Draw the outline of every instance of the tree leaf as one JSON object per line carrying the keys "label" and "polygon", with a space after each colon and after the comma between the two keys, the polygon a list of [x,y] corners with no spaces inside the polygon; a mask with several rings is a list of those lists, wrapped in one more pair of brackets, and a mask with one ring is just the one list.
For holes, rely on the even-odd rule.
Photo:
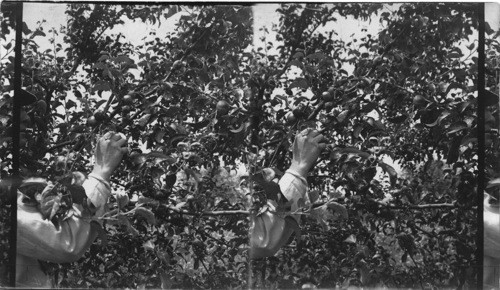
{"label": "tree leaf", "polygon": [[169,165],[173,164],[177,162],[177,159],[157,151],[153,151],[151,152],[146,154],[145,157],[148,158],[153,158],[155,159],[155,163],[159,163],[164,162],[168,163]]}
{"label": "tree leaf", "polygon": [[205,119],[199,122],[193,123],[186,122],[184,123],[190,126],[194,128],[192,129],[198,130],[203,128],[210,124],[210,120],[209,119]]}
{"label": "tree leaf", "polygon": [[118,208],[122,209],[126,207],[128,204],[130,200],[129,195],[124,192],[118,192],[116,195],[117,205],[118,203]]}
{"label": "tree leaf", "polygon": [[27,35],[31,33],[32,32],[28,27],[26,23],[26,22],[23,21],[22,26],[22,30],[23,34],[26,34]]}
{"label": "tree leaf", "polygon": [[100,243],[102,247],[106,247],[108,245],[108,241],[107,234],[103,227],[96,221],[91,221],[91,226],[97,233],[97,238],[99,238],[101,242]]}
{"label": "tree leaf", "polygon": [[111,90],[111,86],[110,86],[109,82],[105,81],[98,81],[93,87],[93,91],[109,91]]}
{"label": "tree leaf", "polygon": [[459,155],[459,151],[460,145],[462,141],[463,136],[455,136],[451,142],[447,155],[446,160],[447,160],[447,164],[450,164],[455,163],[458,159]]}
{"label": "tree leaf", "polygon": [[269,182],[273,180],[275,178],[276,174],[273,169],[269,168],[264,168],[263,170],[262,168],[262,173],[264,180]]}
{"label": "tree leaf", "polygon": [[488,90],[485,90],[484,98],[485,106],[491,106],[498,105],[499,103],[499,96],[492,92]]}
{"label": "tree leaf", "polygon": [[258,174],[252,177],[253,182],[254,181],[263,188],[264,191],[267,197],[267,199],[276,201],[277,199],[278,201],[278,197],[281,192],[280,188],[278,183],[271,181],[267,181],[265,180],[263,175],[262,174]]}
{"label": "tree leaf", "polygon": [[84,188],[80,185],[72,185],[74,184],[67,186],[67,188],[70,192],[71,194],[72,200],[74,203],[81,204],[83,205],[85,200],[87,200],[87,196]]}
{"label": "tree leaf", "polygon": [[467,123],[466,123],[463,121],[459,121],[454,123],[448,128],[448,134],[452,134],[468,128]]}
{"label": "tree leaf", "polygon": [[290,66],[293,66],[291,65],[301,68],[303,68],[303,63],[300,61],[296,59],[295,59],[290,62]]}
{"label": "tree leaf", "polygon": [[138,199],[136,206],[143,205],[150,205],[157,206],[159,205],[159,201],[157,201],[157,200],[142,196],[141,195]]}
{"label": "tree leaf", "polygon": [[152,115],[150,114],[145,114],[145,115],[141,117],[138,121],[138,125],[141,127],[143,127],[147,124],[149,120]]}
{"label": "tree leaf", "polygon": [[395,169],[391,166],[383,162],[379,162],[379,165],[389,176],[392,187],[393,186],[396,184],[397,178],[397,173]]}
{"label": "tree leaf", "polygon": [[171,289],[173,285],[173,277],[172,277],[166,273],[160,273],[161,286],[161,289]]}
{"label": "tree leaf", "polygon": [[344,240],[344,242],[354,244],[356,244],[356,237],[352,234]]}
{"label": "tree leaf", "polygon": [[328,208],[333,210],[335,214],[336,217],[334,219],[336,220],[338,216],[339,218],[344,220],[348,218],[348,212],[345,206],[336,202],[332,201],[329,201],[326,205]]}
{"label": "tree leaf", "polygon": [[310,86],[305,78],[296,78],[291,84],[289,87],[291,89],[296,87],[302,89],[306,89]]}
{"label": "tree leaf", "polygon": [[453,72],[457,81],[460,82],[465,82],[466,80],[466,71],[462,69],[454,69]]}
{"label": "tree leaf", "polygon": [[244,123],[236,129],[230,129],[229,131],[233,133],[239,133],[243,131],[245,128],[246,130],[247,124],[248,123]]}
{"label": "tree leaf", "polygon": [[317,201],[320,195],[318,190],[310,190],[309,192],[308,190],[308,194],[309,200],[312,204],[313,203]]}
{"label": "tree leaf", "polygon": [[46,36],[46,35],[43,31],[39,30],[37,30],[31,35],[30,39],[32,39],[37,36]]}
{"label": "tree leaf", "polygon": [[304,53],[302,52],[296,52],[293,57],[295,59],[299,59],[303,57],[304,57]]}
{"label": "tree leaf", "polygon": [[111,59],[113,62],[118,63],[124,63],[133,64],[134,62],[134,60],[133,60],[127,56],[123,55],[120,55],[116,57]]}
{"label": "tree leaf", "polygon": [[125,215],[121,214],[117,216],[119,224],[120,224],[126,227],[127,232],[133,235],[134,236],[138,236],[139,234],[139,233],[132,225],[130,221]]}
{"label": "tree leaf", "polygon": [[143,248],[147,251],[153,251],[155,250],[155,246],[153,242],[150,240],[149,240],[144,243],[143,244]]}
{"label": "tree leaf", "polygon": [[151,225],[155,225],[156,223],[156,219],[153,212],[150,210],[143,207],[137,207],[135,210],[136,215],[138,215],[146,219],[147,223]]}
{"label": "tree leaf", "polygon": [[314,53],[307,56],[306,58],[312,60],[318,61],[323,59],[327,57],[326,56],[324,53],[320,52],[316,53]]}
{"label": "tree leaf", "polygon": [[424,124],[428,127],[433,127],[441,123],[442,119],[443,120],[450,115],[450,113],[449,111],[445,111],[440,114],[440,115],[434,122],[430,123],[426,123]]}

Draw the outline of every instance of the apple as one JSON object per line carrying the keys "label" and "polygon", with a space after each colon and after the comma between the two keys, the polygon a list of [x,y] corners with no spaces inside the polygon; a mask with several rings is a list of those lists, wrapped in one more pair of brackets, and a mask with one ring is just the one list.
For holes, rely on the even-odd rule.
{"label": "apple", "polygon": [[133,97],[129,94],[125,95],[122,99],[123,103],[129,105],[133,103]]}
{"label": "apple", "polygon": [[126,207],[130,200],[128,194],[121,192],[116,194],[116,198],[118,207],[121,209],[125,207]]}
{"label": "apple", "polygon": [[326,102],[330,102],[334,100],[334,94],[332,94],[328,91],[326,91],[322,93],[322,99]]}
{"label": "apple", "polygon": [[439,85],[439,91],[442,93],[446,93],[447,89],[449,85],[448,83],[442,82]]}
{"label": "apple", "polygon": [[178,60],[174,61],[174,62],[172,66],[172,70],[177,70],[183,67],[184,65],[184,64],[181,60]]}
{"label": "apple", "polygon": [[413,105],[416,107],[423,107],[429,102],[421,95],[415,95],[413,99]]}
{"label": "apple", "polygon": [[105,113],[101,111],[96,111],[94,114],[95,119],[98,121],[102,121],[107,117]]}
{"label": "apple", "polygon": [[87,120],[86,122],[87,124],[88,125],[92,127],[95,127],[97,125],[97,121],[95,117],[94,116],[90,116]]}
{"label": "apple", "polygon": [[229,103],[228,102],[224,100],[221,100],[217,102],[216,107],[217,115],[223,116],[221,115],[226,115],[229,113],[230,107]]}
{"label": "apple", "polygon": [[432,92],[435,92],[436,88],[436,87],[433,83],[429,83],[428,85],[428,89]]}
{"label": "apple", "polygon": [[38,100],[36,104],[36,110],[41,114],[39,115],[43,115],[45,114],[47,109],[47,105],[45,101],[43,100]]}
{"label": "apple", "polygon": [[331,110],[335,107],[334,106],[333,102],[326,102],[324,107],[325,111],[330,112],[328,111],[333,111]]}
{"label": "apple", "polygon": [[296,122],[297,120],[297,119],[293,112],[288,112],[285,116],[286,123],[288,124],[292,124]]}
{"label": "apple", "polygon": [[131,107],[128,105],[126,105],[122,107],[122,111],[123,113],[127,113],[131,111]]}

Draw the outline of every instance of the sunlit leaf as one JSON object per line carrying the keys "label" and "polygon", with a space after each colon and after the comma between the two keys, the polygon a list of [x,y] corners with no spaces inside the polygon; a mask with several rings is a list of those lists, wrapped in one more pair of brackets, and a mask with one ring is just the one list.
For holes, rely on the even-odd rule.
{"label": "sunlit leaf", "polygon": [[388,174],[391,182],[391,185],[395,186],[397,179],[397,173],[395,169],[391,166],[383,162],[379,162],[379,166]]}
{"label": "sunlit leaf", "polygon": [[153,242],[150,240],[147,241],[143,243],[143,248],[147,251],[153,251],[155,250],[155,246]]}
{"label": "sunlit leaf", "polygon": [[344,240],[344,242],[349,243],[356,244],[356,238],[355,236],[351,234],[351,235]]}

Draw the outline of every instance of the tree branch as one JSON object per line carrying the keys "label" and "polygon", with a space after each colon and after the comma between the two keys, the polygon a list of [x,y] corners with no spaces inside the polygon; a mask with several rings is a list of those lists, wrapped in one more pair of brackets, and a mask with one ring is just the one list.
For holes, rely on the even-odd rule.
{"label": "tree branch", "polygon": [[372,79],[372,81],[383,84],[389,85],[394,87],[405,91],[411,93],[415,93],[411,91],[410,91],[407,89],[398,85],[391,83],[381,80],[377,79]]}
{"label": "tree branch", "polygon": [[166,206],[168,210],[181,214],[185,215],[194,216],[204,216],[202,215],[209,216],[215,216],[236,215],[251,215],[250,211],[242,210],[233,210],[213,211],[205,211],[197,213],[198,212],[193,212],[180,209],[170,206]]}
{"label": "tree branch", "polygon": [[310,121],[314,119],[319,113],[323,108],[325,104],[325,101],[321,101],[314,111],[308,116],[307,121]]}
{"label": "tree branch", "polygon": [[62,147],[69,145],[71,145],[77,142],[77,140],[70,140],[72,141],[68,141],[60,143],[55,145],[50,148],[48,148],[46,152],[47,152],[47,153],[59,148]]}
{"label": "tree branch", "polygon": [[461,207],[455,204],[447,203],[431,204],[413,205],[393,206],[395,205],[385,204],[381,202],[377,201],[376,202],[376,203],[390,209],[411,209],[420,210],[429,209],[450,208],[457,208]]}

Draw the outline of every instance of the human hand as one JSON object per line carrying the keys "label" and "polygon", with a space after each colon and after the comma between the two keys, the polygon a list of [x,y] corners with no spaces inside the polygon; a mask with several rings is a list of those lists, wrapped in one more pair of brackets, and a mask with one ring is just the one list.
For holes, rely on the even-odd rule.
{"label": "human hand", "polygon": [[119,164],[124,154],[128,152],[126,145],[127,140],[120,134],[112,132],[107,132],[98,140],[95,151],[95,159],[94,168],[92,173],[97,175],[108,181],[113,172]]}
{"label": "human hand", "polygon": [[296,135],[293,146],[293,157],[290,168],[302,176],[305,177],[309,171],[315,163],[322,150],[326,147],[325,138],[317,131],[311,128],[307,128],[300,133]]}

